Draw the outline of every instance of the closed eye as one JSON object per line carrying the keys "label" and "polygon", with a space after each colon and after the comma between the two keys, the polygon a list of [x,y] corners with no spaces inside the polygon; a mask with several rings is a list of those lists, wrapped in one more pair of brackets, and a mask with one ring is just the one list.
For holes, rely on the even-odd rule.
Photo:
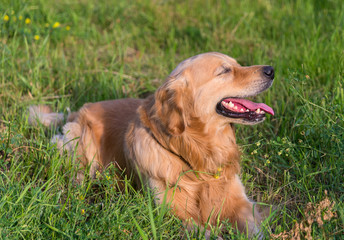
{"label": "closed eye", "polygon": [[224,74],[228,73],[232,71],[231,68],[227,67],[224,67],[222,71],[218,74],[218,76]]}

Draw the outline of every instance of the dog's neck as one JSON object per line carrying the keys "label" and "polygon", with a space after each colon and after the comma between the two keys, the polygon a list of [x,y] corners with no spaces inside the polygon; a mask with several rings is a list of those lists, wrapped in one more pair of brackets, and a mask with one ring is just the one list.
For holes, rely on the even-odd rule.
{"label": "dog's neck", "polygon": [[212,129],[206,129],[204,124],[199,118],[193,118],[182,135],[169,138],[170,148],[177,152],[186,159],[195,170],[203,172],[207,172],[215,174],[219,174],[219,169],[226,169],[228,166],[235,174],[239,173],[239,167],[240,153],[235,142],[234,131],[229,124],[221,129],[216,128]]}
{"label": "dog's neck", "polygon": [[187,162],[192,170],[211,174],[211,175],[216,177],[223,172],[230,175],[238,174],[240,170],[239,162],[240,158],[240,152],[235,142],[234,128],[229,124],[219,129],[217,125],[212,128],[206,128],[206,124],[196,117],[190,117],[184,132],[182,134],[175,136],[167,133],[165,128],[161,124],[154,113],[154,98],[150,98],[146,100],[145,105],[139,108],[138,112],[139,112],[141,122],[147,127],[156,140],[162,147],[181,158],[181,160]]}

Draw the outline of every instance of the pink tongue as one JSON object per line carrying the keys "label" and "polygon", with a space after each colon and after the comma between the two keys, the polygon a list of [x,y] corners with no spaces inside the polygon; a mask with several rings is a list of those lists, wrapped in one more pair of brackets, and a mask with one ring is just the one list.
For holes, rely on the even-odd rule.
{"label": "pink tongue", "polygon": [[266,112],[272,115],[274,115],[274,112],[272,108],[267,105],[263,103],[255,103],[251,101],[245,99],[233,98],[228,98],[223,101],[228,102],[238,103],[244,106],[250,110],[250,111],[254,111],[258,109],[264,110]]}

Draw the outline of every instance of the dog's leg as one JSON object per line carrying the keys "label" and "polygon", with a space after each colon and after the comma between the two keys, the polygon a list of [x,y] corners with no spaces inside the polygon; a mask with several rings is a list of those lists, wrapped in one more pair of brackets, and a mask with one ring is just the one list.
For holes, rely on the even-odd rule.
{"label": "dog's leg", "polygon": [[[155,190],[157,203],[162,204],[165,198],[165,203],[169,203],[172,210],[175,215],[186,223],[189,228],[193,229],[193,222],[197,224],[201,229],[207,223],[216,226],[217,220],[228,220],[242,232],[247,234],[251,238],[258,235],[260,240],[263,236],[260,230],[260,226],[262,219],[257,208],[246,196],[244,187],[237,175],[227,182],[214,180],[214,182],[198,182],[194,179],[192,174],[185,174],[179,181],[176,186],[168,187],[164,181],[156,179],[150,178],[149,183],[150,187]],[[210,236],[208,229],[205,232],[205,236]]]}
{"label": "dog's leg", "polygon": [[[186,227],[188,232],[193,232],[195,231],[203,234],[203,237],[207,240],[212,238],[211,231],[210,229],[205,229],[206,220],[204,223],[201,218],[201,210],[199,207],[199,194],[200,184],[196,182],[196,185],[194,178],[192,181],[192,176],[185,176],[185,179],[181,179],[177,186],[167,187],[167,184],[163,181],[150,178],[149,183],[150,187],[155,190],[154,191],[156,195],[155,201],[159,204],[166,204],[171,207],[173,212],[177,217],[183,221]],[[221,236],[217,236],[216,240],[222,240]]]}
{"label": "dog's leg", "polygon": [[247,233],[250,238],[251,238],[259,233],[258,238],[262,237],[262,233],[260,231],[260,226],[262,219],[259,212],[258,211],[253,205],[253,203],[247,200],[243,205],[239,211],[238,214],[237,223],[238,229],[242,232]]}
{"label": "dog's leg", "polygon": [[[149,181],[149,186],[153,189],[156,194],[156,203],[162,204],[165,198],[165,203],[170,205],[172,207],[174,214],[178,216],[181,220],[186,220],[191,218],[198,222],[199,215],[200,213],[198,203],[198,189],[195,183],[192,182],[185,188],[186,185],[178,183],[178,185],[168,187],[164,181],[156,179],[150,178]],[[183,179],[179,180],[182,181]]]}
{"label": "dog's leg", "polygon": [[205,182],[202,185],[200,193],[199,206],[201,219],[204,224],[209,218],[209,223],[215,226],[218,220],[227,220],[239,229],[239,231],[246,233],[251,237],[259,233],[260,229],[261,217],[257,210],[254,206],[252,202],[250,202],[245,193],[245,190],[238,176],[236,176],[226,181],[222,180],[216,180]]}
{"label": "dog's leg", "polygon": [[[61,154],[66,150],[70,156],[75,155],[77,159],[77,163],[81,165],[81,169],[79,169],[77,175],[76,182],[80,183],[83,181],[85,168],[90,164],[90,176],[94,178],[96,174],[96,172],[100,167],[98,162],[99,158],[98,149],[92,126],[91,124],[85,124],[86,122],[82,115],[78,117],[72,122],[67,122],[63,127],[63,135],[55,135],[51,140],[52,143],[56,143],[58,148],[60,149]],[[78,119],[81,118],[81,121]]]}
{"label": "dog's leg", "polygon": [[237,226],[240,231],[248,234],[249,238],[251,238],[256,235],[259,234],[258,238],[262,237],[262,233],[260,231],[260,226],[262,219],[257,207],[255,207],[253,203],[247,198],[244,187],[240,180],[239,176],[236,175],[234,179],[231,182],[229,186],[229,194],[227,195],[228,201],[226,204],[224,214],[230,213],[230,215],[234,217],[233,221],[237,224]]}
{"label": "dog's leg", "polygon": [[[90,165],[90,175],[95,178],[96,172],[100,167],[99,160],[99,143],[95,135],[98,133],[101,126],[96,122],[96,118],[92,118],[92,113],[89,113],[88,108],[89,104],[85,104],[78,112],[69,112],[67,119],[67,123],[63,126],[63,134],[58,134],[52,137],[50,142],[56,145],[62,155],[65,150],[71,156],[75,154],[78,162],[84,168]],[[34,126],[40,123],[47,127],[55,127],[62,124],[64,117],[63,113],[54,113],[49,106],[43,105],[37,106],[29,106],[29,112],[28,123]],[[77,178],[77,182],[81,183],[84,178],[84,169],[78,171]]]}

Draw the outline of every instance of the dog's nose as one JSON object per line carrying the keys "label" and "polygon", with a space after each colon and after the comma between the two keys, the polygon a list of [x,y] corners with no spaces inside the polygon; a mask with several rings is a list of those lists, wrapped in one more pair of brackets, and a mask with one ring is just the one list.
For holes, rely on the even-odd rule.
{"label": "dog's nose", "polygon": [[272,66],[266,66],[263,68],[263,72],[264,76],[265,76],[270,79],[273,80],[274,78],[274,70]]}

